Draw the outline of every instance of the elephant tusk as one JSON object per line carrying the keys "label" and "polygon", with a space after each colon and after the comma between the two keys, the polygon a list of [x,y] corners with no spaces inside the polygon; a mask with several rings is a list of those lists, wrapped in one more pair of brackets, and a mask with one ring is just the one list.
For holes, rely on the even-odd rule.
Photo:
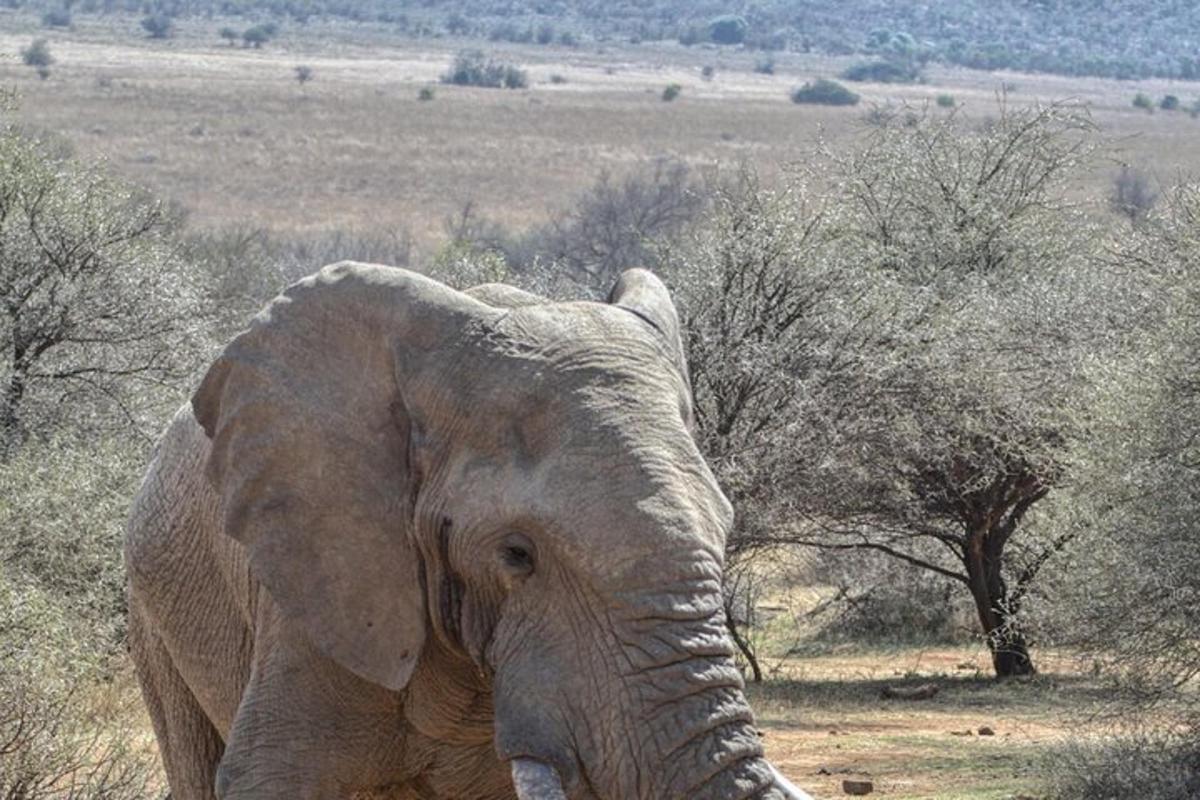
{"label": "elephant tusk", "polygon": [[560,777],[554,768],[540,761],[528,758],[514,758],[511,762],[513,784],[519,800],[567,800]]}
{"label": "elephant tusk", "polygon": [[814,800],[811,796],[801,790],[793,784],[786,778],[772,765],[768,765],[772,772],[777,785],[784,793],[788,800]]}

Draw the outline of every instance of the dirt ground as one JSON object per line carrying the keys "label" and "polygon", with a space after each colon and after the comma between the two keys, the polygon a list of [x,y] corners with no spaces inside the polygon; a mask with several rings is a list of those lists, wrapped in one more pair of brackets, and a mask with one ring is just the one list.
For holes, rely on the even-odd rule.
{"label": "dirt ground", "polygon": [[[1036,653],[1042,672],[1034,678],[999,683],[990,677],[987,652],[975,647],[901,648],[875,651],[851,647],[819,656],[787,659],[774,678],[750,691],[763,733],[768,753],[782,771],[817,798],[842,797],[842,780],[866,778],[874,782],[873,796],[911,800],[1000,800],[1041,797],[1045,786],[1042,759],[1048,750],[1083,737],[1102,736],[1103,724],[1092,714],[1104,691],[1065,654]],[[882,700],[883,687],[911,688],[931,683],[938,687],[938,694],[929,700]]]}

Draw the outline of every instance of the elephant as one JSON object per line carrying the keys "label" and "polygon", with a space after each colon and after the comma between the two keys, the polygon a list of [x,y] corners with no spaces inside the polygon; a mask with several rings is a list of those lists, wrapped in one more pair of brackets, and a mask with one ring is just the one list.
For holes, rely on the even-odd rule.
{"label": "elephant", "polygon": [[316,800],[363,797],[445,800],[807,799],[766,760],[725,628],[721,587],[724,542],[732,511],[697,447],[678,316],[665,285],[648,270],[627,270],[604,302],[554,302],[499,283],[458,291],[413,271],[342,261],[290,286],[225,347],[164,433],[132,507],[125,542],[129,600],[129,644],[174,800]]}

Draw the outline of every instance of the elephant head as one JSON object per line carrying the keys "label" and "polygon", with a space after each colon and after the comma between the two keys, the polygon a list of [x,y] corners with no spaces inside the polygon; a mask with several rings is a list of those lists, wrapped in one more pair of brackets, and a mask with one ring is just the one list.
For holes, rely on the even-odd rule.
{"label": "elephant head", "polygon": [[196,416],[212,440],[209,475],[221,492],[226,532],[245,545],[253,572],[288,617],[330,658],[362,677],[399,692],[434,641],[470,660],[492,686],[495,751],[512,765],[514,788],[522,798],[805,798],[765,761],[725,630],[721,594],[723,547],[732,512],[691,437],[690,397],[675,310],[659,279],[640,269],[625,273],[606,303],[554,303],[496,286],[470,295],[401,269],[339,263],[292,287],[224,351],[192,401]]}

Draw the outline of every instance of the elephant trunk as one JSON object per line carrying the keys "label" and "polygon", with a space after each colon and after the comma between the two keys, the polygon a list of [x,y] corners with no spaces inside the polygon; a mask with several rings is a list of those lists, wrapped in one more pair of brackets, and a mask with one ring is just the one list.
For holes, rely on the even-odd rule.
{"label": "elephant trunk", "polygon": [[677,654],[690,656],[667,668],[649,669],[630,682],[640,702],[633,707],[635,723],[627,732],[628,740],[639,742],[639,750],[630,754],[638,784],[636,794],[624,790],[621,795],[660,800],[683,798],[699,800],[807,800],[806,796],[784,779],[764,757],[761,739],[743,691],[741,678],[729,652],[719,652],[716,638],[701,634],[720,621],[714,618],[705,626],[694,628],[687,638],[687,647],[677,648]]}
{"label": "elephant trunk", "polygon": [[[727,636],[718,579],[706,576],[701,581],[689,576],[671,585],[660,578],[652,591],[622,596],[608,606],[614,625],[603,638],[584,640],[568,635],[512,638],[543,646],[492,650],[502,667],[496,676],[497,751],[510,761],[514,785],[520,800],[744,800],[810,800],[767,762]],[[551,695],[562,705],[544,703],[551,681],[562,687]],[[557,646],[564,641],[577,645],[569,648]]]}

